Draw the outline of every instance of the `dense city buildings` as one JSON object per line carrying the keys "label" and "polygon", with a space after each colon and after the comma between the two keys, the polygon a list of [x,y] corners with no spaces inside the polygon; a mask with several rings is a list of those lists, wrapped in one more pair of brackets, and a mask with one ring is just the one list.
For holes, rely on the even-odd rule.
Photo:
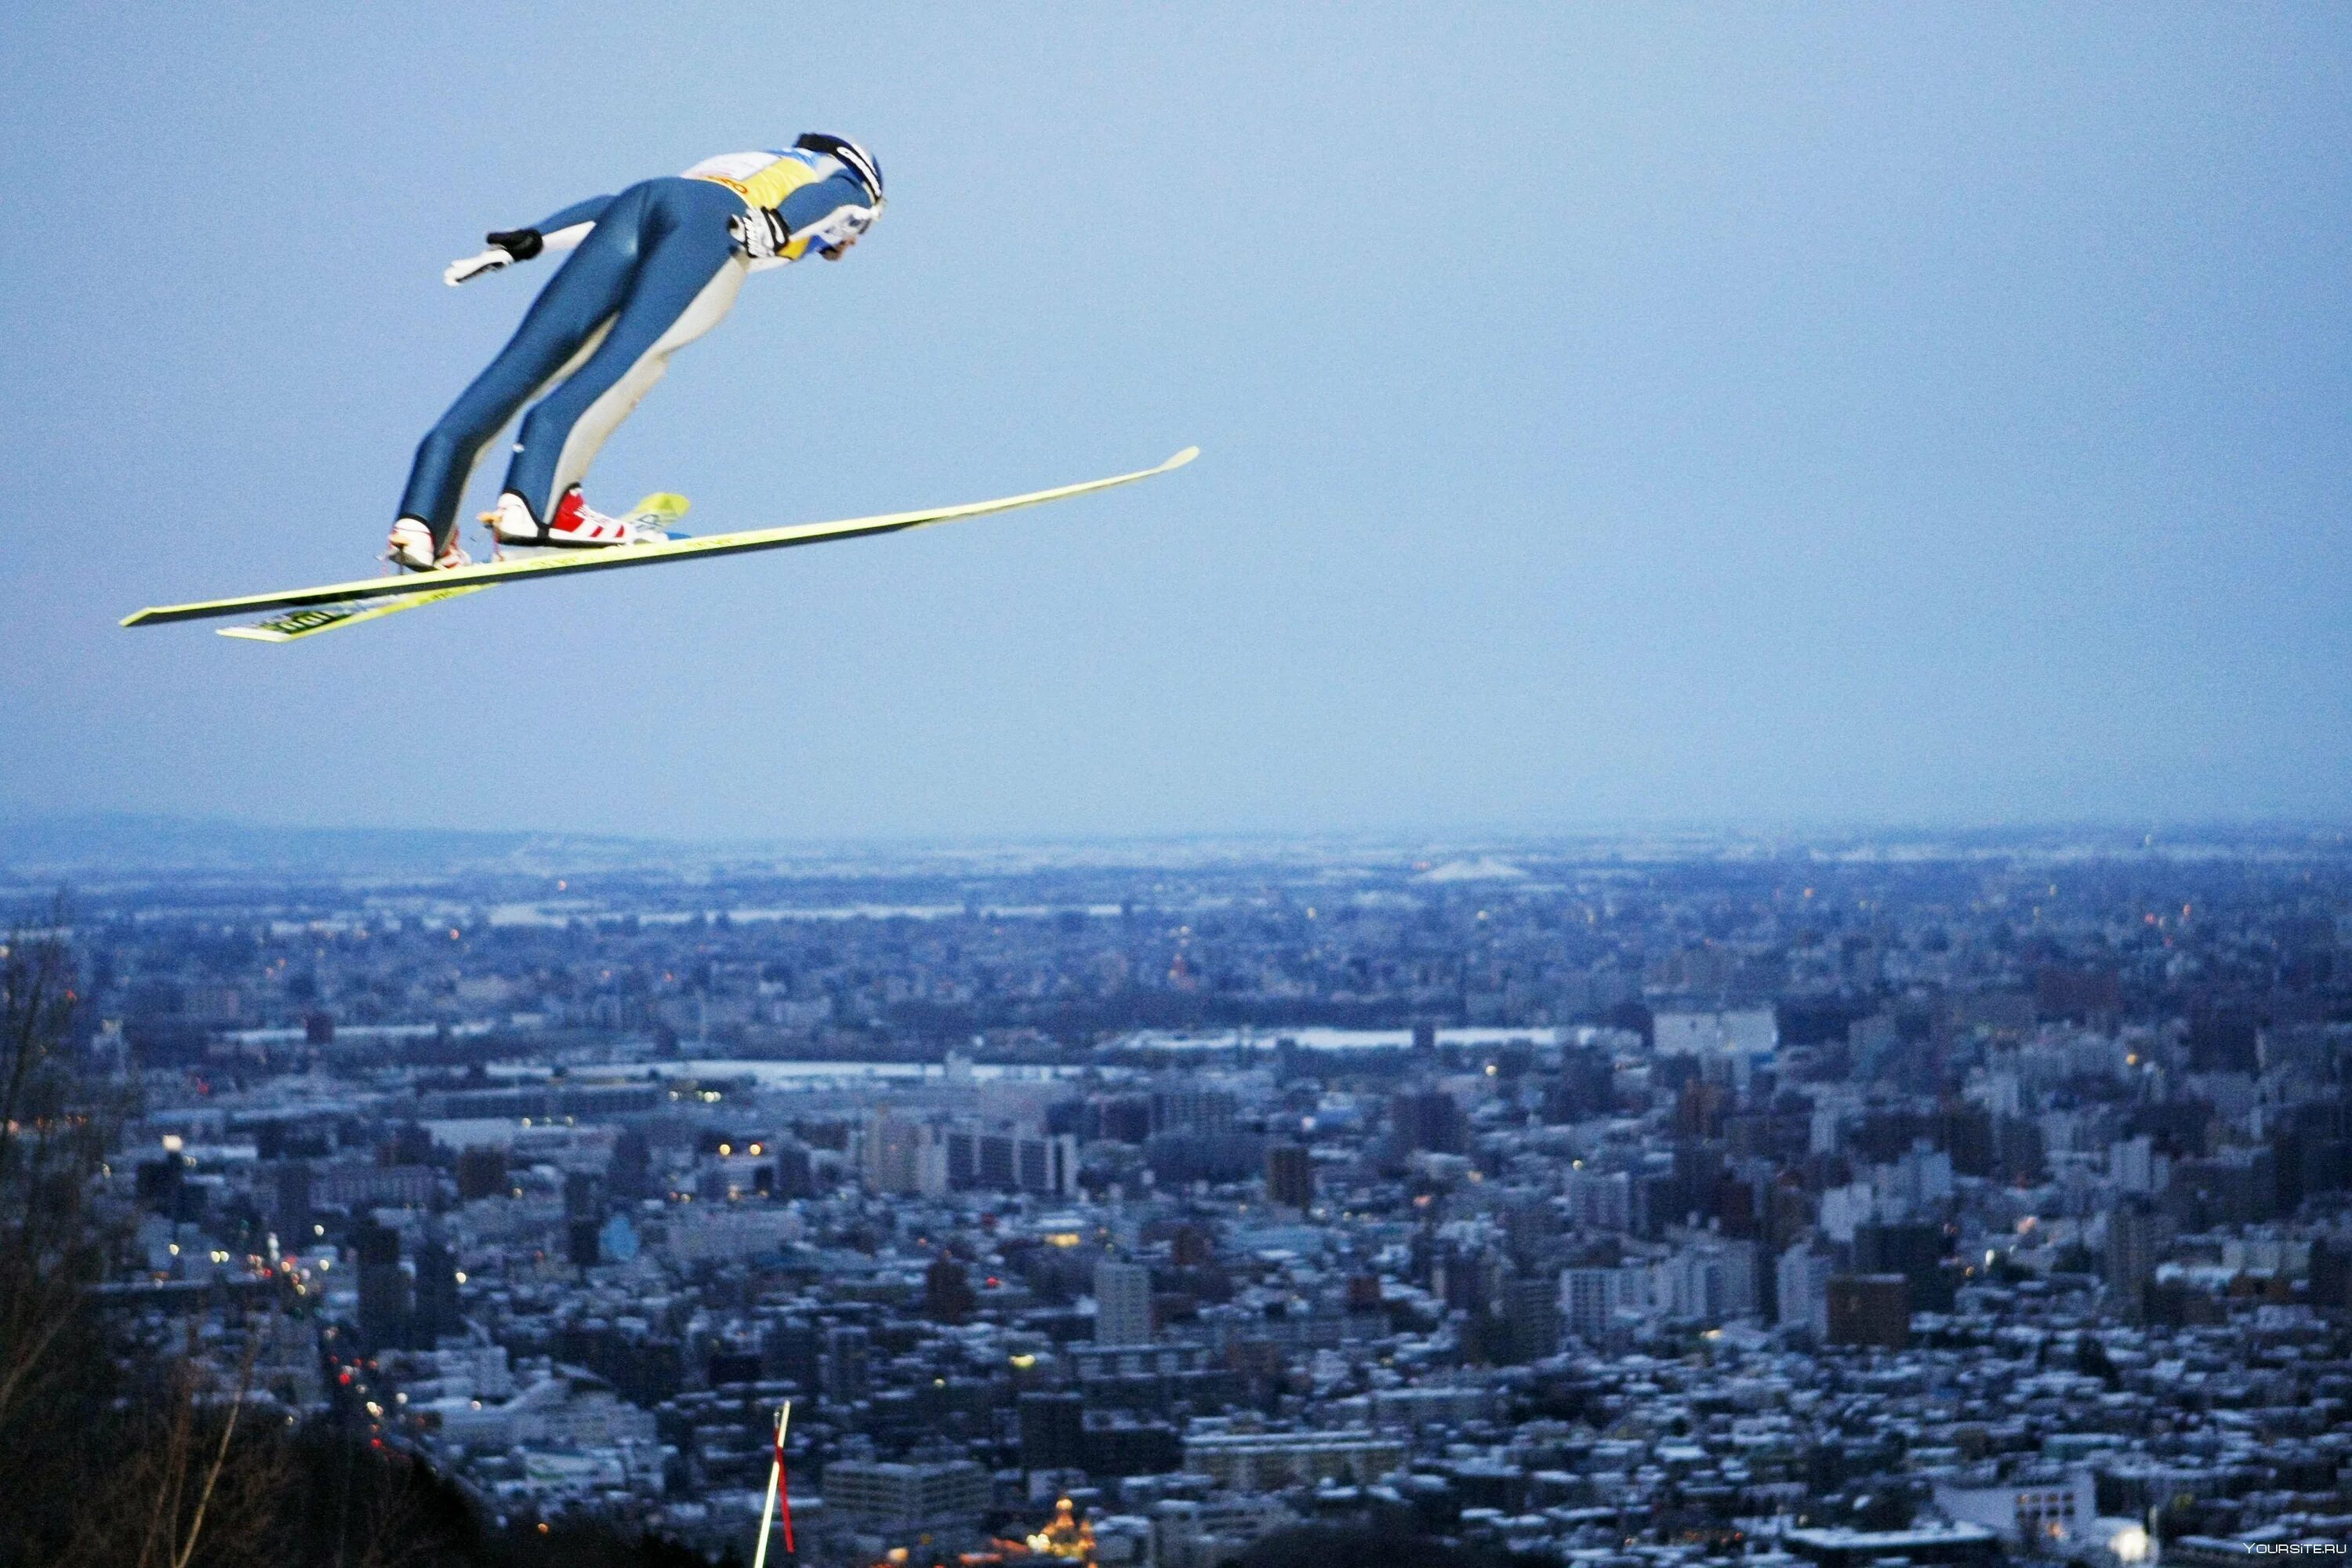
{"label": "dense city buildings", "polygon": [[475,864],[95,870],[19,865],[5,889],[20,932],[63,941],[77,973],[72,1062],[118,1106],[99,1196],[118,1223],[107,1299],[212,1385],[421,1458],[494,1524],[608,1520],[709,1552],[750,1552],[783,1402],[799,1563],[1037,1558],[1209,1568],[1286,1526],[1349,1523],[1591,1568],[1769,1558],[1777,1563],[2242,1561],[2352,1529],[2352,848],[2340,835],[2192,839],[1504,844],[1439,855],[1338,846],[670,859],[647,849],[524,845]]}

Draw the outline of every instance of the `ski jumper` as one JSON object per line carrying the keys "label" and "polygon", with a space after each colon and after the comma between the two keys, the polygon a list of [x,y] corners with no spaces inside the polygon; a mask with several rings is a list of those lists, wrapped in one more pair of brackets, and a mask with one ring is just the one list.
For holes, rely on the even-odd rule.
{"label": "ski jumper", "polygon": [[[706,332],[727,314],[746,276],[854,239],[873,218],[877,200],[848,165],[823,152],[800,148],[730,154],[707,160],[679,176],[653,179],[563,208],[536,226],[547,248],[577,247],[541,291],[504,348],[455,402],[419,445],[400,513],[426,522],[438,549],[451,540],[464,488],[491,439],[528,404],[502,488],[520,496],[543,523],[553,500],[582,479],[606,438],[665,373],[670,353]],[[761,208],[776,209],[793,237],[772,258],[751,259],[730,237],[730,221]]]}

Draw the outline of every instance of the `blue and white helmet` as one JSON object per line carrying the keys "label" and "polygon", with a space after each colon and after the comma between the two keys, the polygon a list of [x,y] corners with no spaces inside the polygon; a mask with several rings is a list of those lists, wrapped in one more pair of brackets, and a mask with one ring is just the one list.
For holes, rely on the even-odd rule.
{"label": "blue and white helmet", "polygon": [[883,177],[878,164],[866,150],[853,142],[825,133],[809,132],[800,136],[794,144],[796,149],[816,152],[835,158],[851,172],[866,188],[872,206],[877,213],[885,205]]}

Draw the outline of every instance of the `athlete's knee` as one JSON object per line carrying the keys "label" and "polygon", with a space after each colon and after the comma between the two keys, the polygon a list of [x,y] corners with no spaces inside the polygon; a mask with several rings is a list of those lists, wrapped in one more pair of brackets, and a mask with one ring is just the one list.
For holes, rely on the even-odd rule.
{"label": "athlete's knee", "polygon": [[453,455],[468,464],[510,416],[512,405],[484,395],[478,385],[466,393],[444,413],[425,437],[420,448]]}
{"label": "athlete's knee", "polygon": [[488,436],[488,432],[477,433],[467,426],[446,419],[430,429],[419,445],[415,455],[418,467],[435,466],[462,469],[468,468]]}
{"label": "athlete's knee", "polygon": [[551,442],[560,443],[579,416],[580,409],[573,405],[576,400],[562,395],[570,390],[568,385],[533,406],[523,417],[518,432],[518,446],[528,448]]}

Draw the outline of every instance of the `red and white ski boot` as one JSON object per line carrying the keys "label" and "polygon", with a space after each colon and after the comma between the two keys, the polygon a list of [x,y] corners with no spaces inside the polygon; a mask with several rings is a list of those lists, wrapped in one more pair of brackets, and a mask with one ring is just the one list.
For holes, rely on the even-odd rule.
{"label": "red and white ski boot", "polygon": [[494,510],[480,515],[499,544],[596,548],[662,542],[669,536],[664,530],[645,519],[614,519],[586,506],[580,486],[574,485],[564,490],[549,521],[543,526],[533,518],[527,501],[513,492],[502,492]]}

